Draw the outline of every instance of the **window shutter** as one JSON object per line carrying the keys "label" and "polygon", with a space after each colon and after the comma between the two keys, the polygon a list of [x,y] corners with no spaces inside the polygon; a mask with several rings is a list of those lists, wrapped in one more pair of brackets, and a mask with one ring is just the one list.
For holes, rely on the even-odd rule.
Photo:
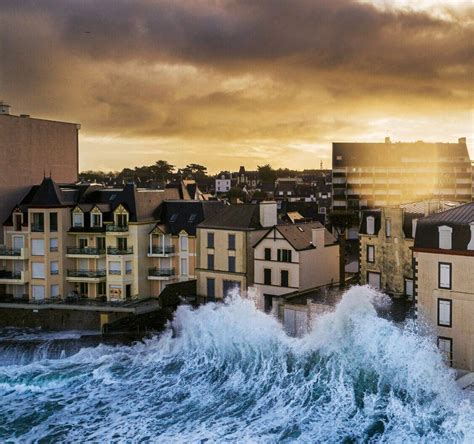
{"label": "window shutter", "polygon": [[440,264],[439,273],[439,279],[440,287],[443,288],[450,288],[451,286],[451,268],[450,264]]}
{"label": "window shutter", "polygon": [[374,234],[375,230],[375,218],[372,216],[368,216],[367,219],[367,234]]}
{"label": "window shutter", "polygon": [[439,313],[438,314],[439,324],[441,325],[450,326],[451,324],[451,301],[445,300],[438,300],[438,309]]}

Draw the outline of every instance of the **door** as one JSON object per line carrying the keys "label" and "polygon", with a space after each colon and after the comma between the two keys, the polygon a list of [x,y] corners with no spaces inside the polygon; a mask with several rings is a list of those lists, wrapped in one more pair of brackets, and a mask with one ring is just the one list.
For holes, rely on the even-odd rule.
{"label": "door", "polygon": [[367,281],[370,286],[376,289],[380,289],[381,287],[381,277],[380,273],[372,272],[368,272],[367,277]]}
{"label": "door", "polygon": [[125,290],[126,288],[126,299],[131,299],[131,284],[127,284]]}

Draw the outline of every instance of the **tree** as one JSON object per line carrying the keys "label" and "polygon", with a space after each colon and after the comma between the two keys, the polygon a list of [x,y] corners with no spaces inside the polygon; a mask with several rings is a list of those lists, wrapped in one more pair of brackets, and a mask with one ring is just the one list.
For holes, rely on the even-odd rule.
{"label": "tree", "polygon": [[246,196],[244,192],[241,188],[235,187],[230,189],[227,193],[227,198],[233,203],[237,202],[237,200],[245,201]]}
{"label": "tree", "polygon": [[338,236],[340,253],[339,265],[340,283],[340,288],[344,288],[345,278],[345,264],[346,242],[346,231],[350,228],[358,224],[359,220],[357,212],[345,210],[335,210],[329,214],[329,220],[332,226],[335,230]]}
{"label": "tree", "polygon": [[258,168],[258,173],[260,181],[265,182],[275,182],[276,178],[277,178],[276,171],[272,169],[271,165],[270,164],[266,164],[266,165],[256,167]]}
{"label": "tree", "polygon": [[197,180],[207,177],[207,167],[204,166],[199,164],[198,164],[193,163],[188,165],[184,168],[180,169],[179,172],[183,178],[184,179],[188,177],[191,177]]}
{"label": "tree", "polygon": [[154,165],[150,167],[154,176],[158,179],[164,181],[169,179],[172,177],[175,166],[171,164],[164,160],[157,160]]}

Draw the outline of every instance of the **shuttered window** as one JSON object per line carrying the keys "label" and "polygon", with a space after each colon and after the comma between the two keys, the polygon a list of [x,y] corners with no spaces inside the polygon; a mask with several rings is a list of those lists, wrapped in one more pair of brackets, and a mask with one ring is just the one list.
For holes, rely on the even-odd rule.
{"label": "shuttered window", "polygon": [[446,289],[451,289],[452,284],[451,280],[451,276],[452,266],[450,263],[440,263],[438,264],[439,268],[439,288]]}
{"label": "shuttered window", "polygon": [[375,230],[375,218],[372,216],[368,216],[367,219],[367,234],[374,234]]}
{"label": "shuttered window", "polygon": [[438,299],[438,326],[451,327],[452,325],[452,301],[447,299]]}
{"label": "shuttered window", "polygon": [[45,277],[45,264],[40,262],[33,262],[32,265],[32,278],[37,279],[44,279]]}
{"label": "shuttered window", "polygon": [[34,256],[44,256],[44,240],[42,239],[32,239],[31,243],[32,253],[30,253]]}

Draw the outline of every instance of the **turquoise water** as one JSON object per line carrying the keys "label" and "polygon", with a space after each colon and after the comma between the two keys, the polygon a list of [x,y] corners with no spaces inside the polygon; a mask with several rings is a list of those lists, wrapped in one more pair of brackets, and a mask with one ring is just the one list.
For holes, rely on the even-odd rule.
{"label": "turquoise water", "polygon": [[37,442],[205,442],[408,442],[474,442],[474,408],[456,387],[452,373],[444,364],[431,338],[418,335],[409,327],[402,328],[376,316],[374,293],[363,287],[355,287],[349,291],[334,312],[320,317],[313,332],[302,338],[289,338],[274,319],[254,309],[251,302],[236,297],[225,305],[208,304],[196,310],[180,306],[172,327],[161,336],[132,346],[99,346],[60,351],[48,349],[55,339],[47,336],[40,352],[21,354],[21,336],[15,349],[5,347],[0,353],[0,441]]}

